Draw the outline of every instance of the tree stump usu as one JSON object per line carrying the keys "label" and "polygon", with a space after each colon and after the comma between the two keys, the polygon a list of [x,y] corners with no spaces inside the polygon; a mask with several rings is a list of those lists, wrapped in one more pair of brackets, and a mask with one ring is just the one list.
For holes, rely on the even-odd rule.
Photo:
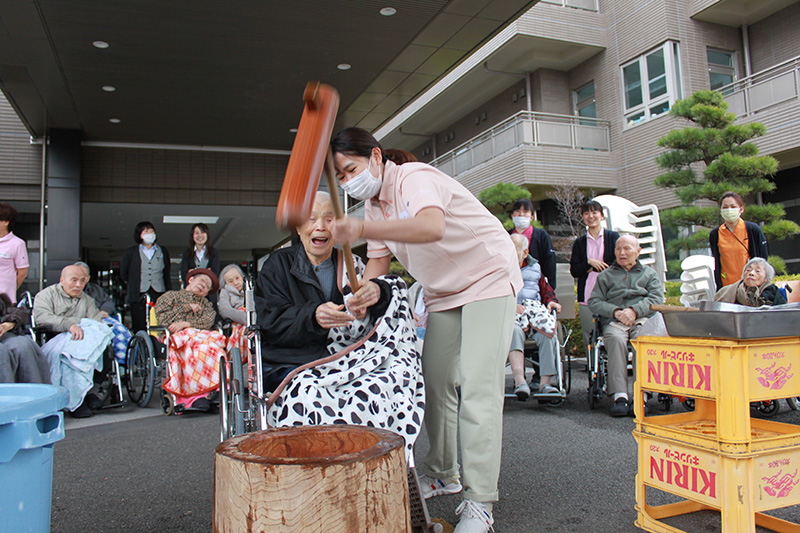
{"label": "tree stump usu", "polygon": [[281,531],[341,533],[366,532],[385,533],[410,531],[409,496],[403,437],[389,431],[359,426],[333,425],[276,428],[232,438],[219,444],[215,451],[214,514],[214,533]]}

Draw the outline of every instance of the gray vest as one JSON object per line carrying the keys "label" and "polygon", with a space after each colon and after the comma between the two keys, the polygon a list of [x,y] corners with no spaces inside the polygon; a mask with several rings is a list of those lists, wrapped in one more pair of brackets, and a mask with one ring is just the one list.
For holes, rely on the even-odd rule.
{"label": "gray vest", "polygon": [[163,278],[164,262],[163,254],[159,246],[155,246],[155,252],[151,260],[149,259],[140,246],[139,251],[141,262],[141,274],[140,293],[146,292],[151,288],[155,291],[161,293],[165,292],[165,286]]}

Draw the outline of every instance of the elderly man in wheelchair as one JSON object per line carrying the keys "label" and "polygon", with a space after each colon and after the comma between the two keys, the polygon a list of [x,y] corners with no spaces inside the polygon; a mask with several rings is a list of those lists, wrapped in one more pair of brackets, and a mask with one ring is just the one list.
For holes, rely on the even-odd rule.
{"label": "elderly man in wheelchair", "polygon": [[[373,280],[380,293],[379,301],[367,309],[346,309],[344,293],[349,292],[343,261],[343,254],[336,250],[330,229],[335,213],[328,193],[318,191],[310,219],[298,229],[301,243],[279,250],[271,255],[260,272],[255,288],[255,305],[262,338],[265,390],[270,391],[268,419],[271,426],[312,425],[342,423],[383,427],[405,437],[408,456],[420,429],[424,407],[424,392],[419,355],[416,349],[415,325],[404,282],[394,276]],[[356,258],[357,270],[363,273],[363,263]]]}
{"label": "elderly man in wheelchair", "polygon": [[636,237],[625,233],[617,241],[615,247],[615,262],[599,274],[596,284],[588,301],[588,305],[593,314],[598,315],[604,343],[608,356],[608,394],[613,396],[613,403],[609,413],[613,417],[632,416],[633,406],[628,395],[628,341],[636,337],[641,327],[655,313],[650,310],[650,304],[662,304],[664,300],[664,288],[655,271],[651,268],[641,264],[638,260],[641,248]]}
{"label": "elderly man in wheelchair", "polygon": [[46,328],[50,333],[58,333],[44,345],[42,350],[49,359],[52,383],[67,388],[69,392],[67,408],[75,418],[84,418],[92,416],[92,410],[100,407],[102,402],[98,397],[89,392],[94,384],[95,371],[102,372],[104,368],[103,356],[113,337],[112,328],[101,322],[108,314],[97,308],[93,299],[83,292],[88,277],[80,266],[70,265],[63,268],[59,283],[43,289],[35,296],[33,314],[36,326]]}
{"label": "elderly man in wheelchair", "polygon": [[186,410],[210,411],[219,385],[219,375],[220,357],[224,355],[228,341],[221,332],[211,330],[216,320],[216,313],[207,296],[217,291],[219,286],[217,276],[209,269],[198,268],[188,271],[185,289],[169,291],[158,298],[154,307],[159,326],[165,326],[170,333],[168,343],[168,377],[162,386],[165,391],[173,396],[177,413]]}

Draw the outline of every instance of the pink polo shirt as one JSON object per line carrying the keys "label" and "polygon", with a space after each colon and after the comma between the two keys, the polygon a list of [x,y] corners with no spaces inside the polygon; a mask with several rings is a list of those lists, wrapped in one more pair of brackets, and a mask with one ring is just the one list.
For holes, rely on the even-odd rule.
{"label": "pink polo shirt", "polygon": [[373,199],[366,202],[365,221],[400,220],[412,217],[425,208],[436,207],[445,213],[445,233],[442,239],[435,242],[414,244],[367,239],[368,257],[377,258],[392,254],[424,288],[428,311],[437,312],[455,308],[476,301],[516,294],[523,285],[513,242],[498,220],[461,184],[432,166],[422,163],[409,163],[399,166],[387,160],[378,202]]}
{"label": "pink polo shirt", "polygon": [[[593,238],[588,231],[586,235],[587,239],[587,259],[593,259],[603,261],[604,251],[604,232],[602,228],[597,238]],[[587,276],[584,293],[584,302],[588,302],[589,296],[591,295],[597,279],[600,273],[592,269]]]}
{"label": "pink polo shirt", "polygon": [[16,303],[17,282],[16,278],[17,274],[17,270],[29,267],[28,257],[25,242],[21,239],[17,237],[11,232],[0,239],[0,293],[4,293],[8,295],[13,303]]}

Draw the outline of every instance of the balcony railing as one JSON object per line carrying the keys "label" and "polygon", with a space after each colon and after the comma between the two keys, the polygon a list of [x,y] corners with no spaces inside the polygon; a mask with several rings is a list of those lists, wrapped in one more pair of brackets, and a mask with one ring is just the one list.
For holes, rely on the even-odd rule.
{"label": "balcony railing", "polygon": [[746,117],[776,105],[782,103],[800,98],[800,56],[789,60],[720,88],[719,91],[723,93],[729,105],[729,111],[740,117]]}
{"label": "balcony railing", "polygon": [[540,3],[553,4],[562,6],[598,12],[598,0],[540,0]]}
{"label": "balcony railing", "polygon": [[455,176],[521,145],[546,146],[588,150],[610,151],[610,122],[592,118],[521,111],[490,129],[437,158],[430,163],[451,176]]}

